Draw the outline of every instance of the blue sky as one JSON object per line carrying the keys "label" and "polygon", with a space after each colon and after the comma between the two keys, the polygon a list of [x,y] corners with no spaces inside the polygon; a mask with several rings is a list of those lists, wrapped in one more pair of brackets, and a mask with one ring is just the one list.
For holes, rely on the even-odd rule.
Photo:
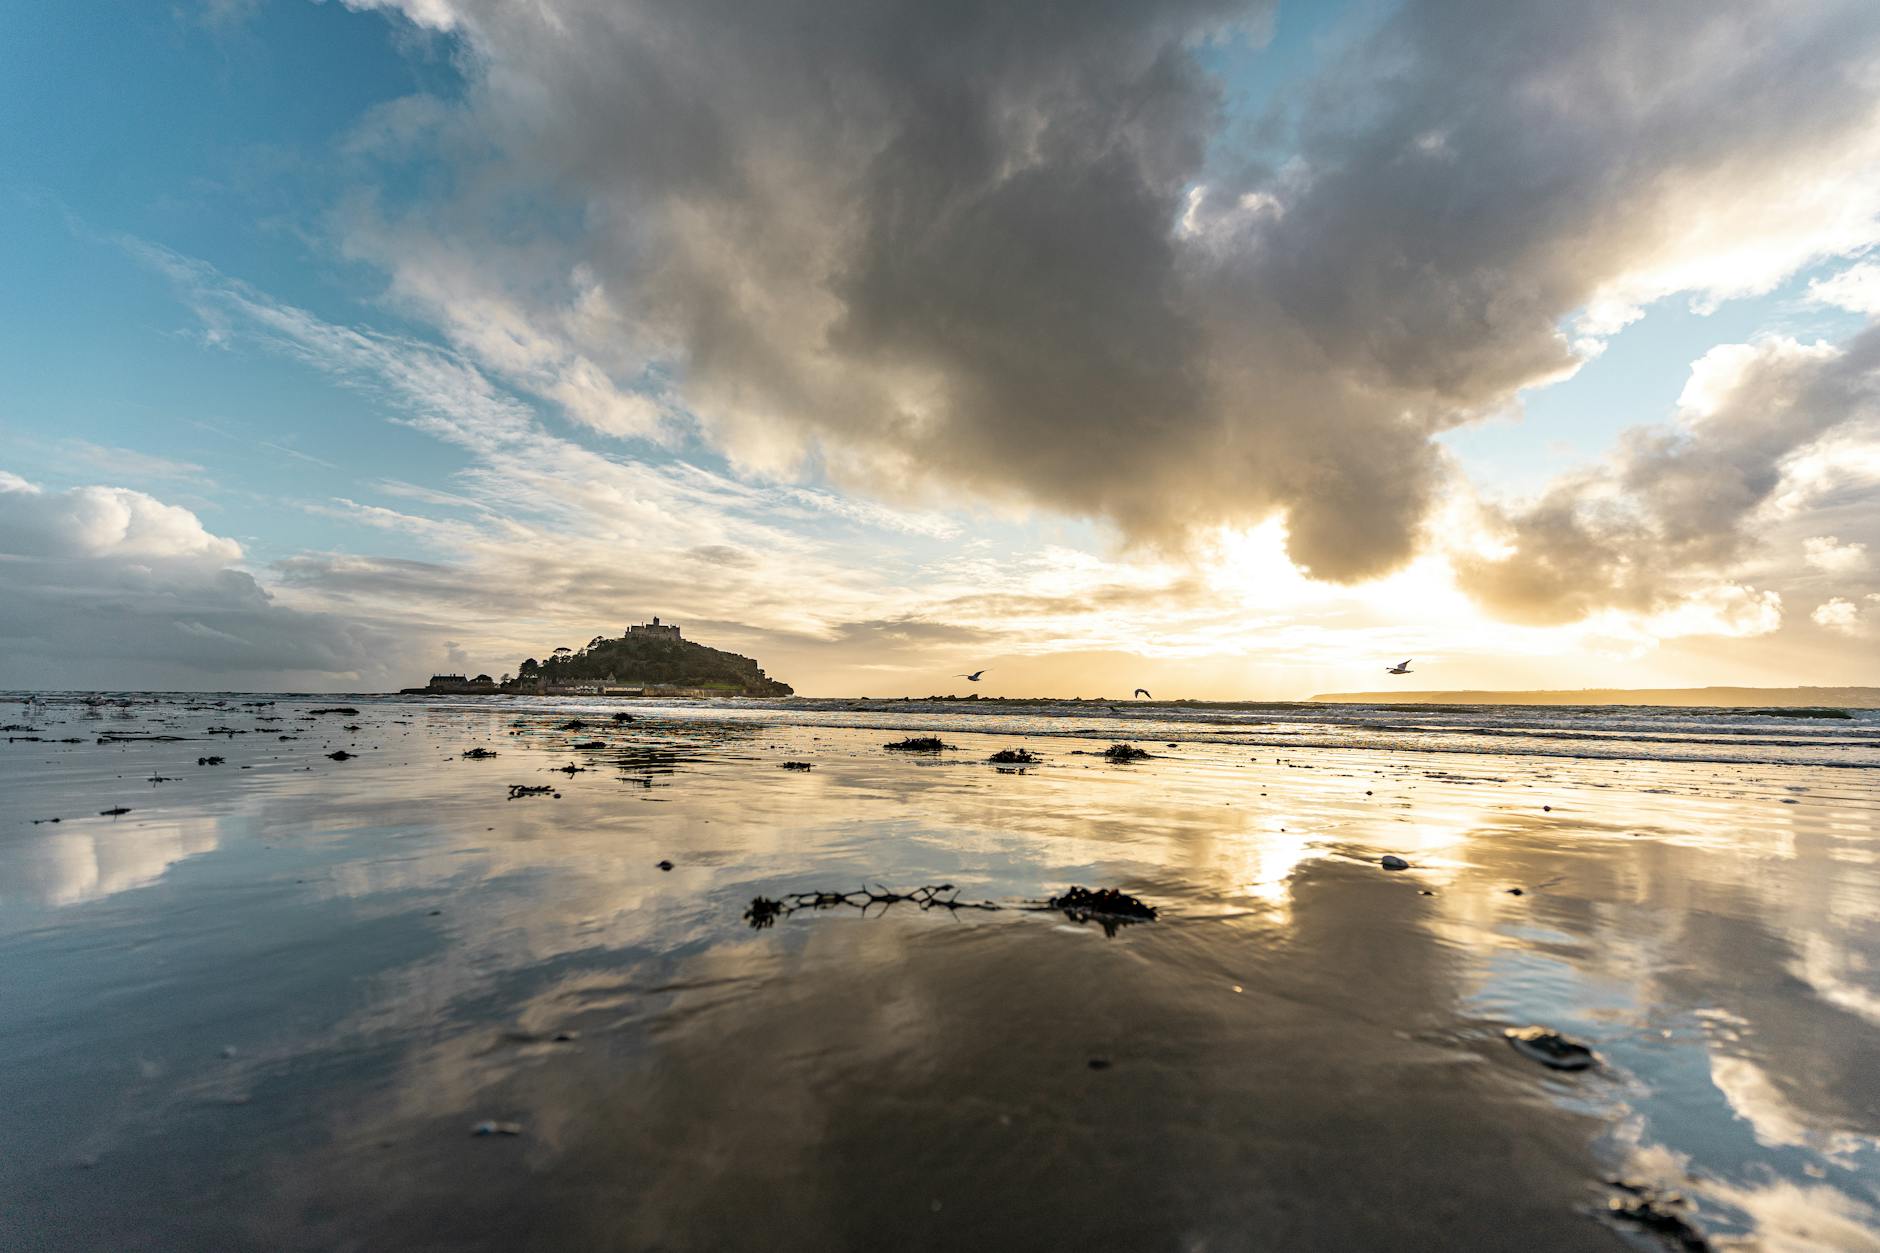
{"label": "blue sky", "polygon": [[[880,156],[834,149],[795,75],[754,64],[748,93],[722,76],[740,46],[675,22],[640,78],[582,52],[621,35],[619,13],[568,0],[558,29],[530,27],[498,4],[208,3],[0,7],[0,468],[17,478],[22,532],[132,500],[183,511],[241,555],[214,558],[258,599],[244,664],[102,636],[91,661],[60,648],[63,679],[187,685],[375,686],[454,657],[499,672],[551,633],[577,639],[657,611],[703,622],[808,690],[924,693],[965,662],[991,656],[1011,682],[1073,691],[1127,672],[1164,674],[1204,695],[1286,695],[1369,682],[1373,651],[1443,653],[1451,686],[1535,682],[1567,665],[1574,683],[1880,681],[1867,632],[1880,616],[1866,545],[1880,542],[1864,478],[1778,490],[1809,466],[1865,463],[1868,410],[1829,415],[1780,446],[1765,495],[1719,524],[1743,539],[1698,550],[1635,472],[1618,498],[1667,557],[1609,556],[1581,574],[1607,592],[1569,604],[1520,590],[1506,556],[1605,549],[1608,487],[1581,485],[1576,540],[1545,532],[1526,504],[1576,469],[1628,481],[1612,464],[1633,428],[1670,430],[1695,363],[1722,345],[1855,344],[1870,312],[1813,298],[1817,285],[1859,265],[1870,237],[1812,204],[1622,249],[1548,221],[1547,201],[1498,206],[1495,189],[1536,177],[1498,142],[1489,79],[1444,97],[1447,78],[1414,60],[1423,27],[1439,49],[1445,5],[1254,5],[1226,30],[1181,10],[1038,43],[1036,78],[1123,83],[1157,107],[1107,133],[1150,187],[1180,187],[1190,207],[1160,243],[1091,200],[1058,202],[1091,230],[1122,229],[1067,276],[1117,265],[1118,281],[1042,307],[1073,311],[1030,346],[977,341],[933,300],[976,301],[989,327],[1060,276],[1017,252],[968,284],[961,267],[1029,219],[993,220],[962,243],[950,218],[899,226],[902,257],[868,251]],[[1132,282],[1120,258],[1136,244],[1180,291],[1113,324],[1208,344],[1113,416],[1116,456],[1142,458],[1155,495],[1078,451],[1139,376],[1123,372],[1050,415],[1010,405],[1059,400],[1009,364],[1101,348],[1093,376],[1112,368],[1113,322],[1078,319]],[[1682,174],[1730,155],[1730,137],[1587,110],[1560,123],[1607,145],[1576,156],[1590,183],[1627,177],[1648,138]],[[869,59],[906,54],[858,41],[777,53],[854,88],[856,131],[906,145],[922,133]],[[1842,206],[1871,189],[1834,163],[1764,137],[1732,158],[1742,203],[1811,176]],[[46,647],[112,552],[15,545],[20,556],[65,563],[44,620],[10,623],[18,656]],[[1433,118],[1413,139],[1478,199],[1405,174],[1401,211],[1364,200],[1393,185],[1385,135]],[[1369,520],[1366,457],[1400,443],[1428,482]],[[983,91],[1068,133],[1088,116],[1031,94],[1025,66],[990,65]],[[442,368],[509,427],[495,443],[420,394]],[[919,312],[854,321],[866,293],[912,280],[911,258],[965,249],[890,307]],[[1861,127],[1858,109],[1825,92],[1770,128]],[[1713,185],[1684,207],[1643,174],[1627,195],[1668,220],[1703,218]],[[1155,77],[1136,56],[1186,23],[1193,33],[1163,45],[1195,78]],[[442,589],[528,579],[535,567],[552,593],[477,598]],[[331,630],[363,642],[337,654],[261,644]],[[1488,267],[1436,212],[1468,220],[1504,253]],[[1516,83],[1548,70],[1552,49],[1538,42],[1499,70]],[[1582,359],[1570,379],[1550,365],[1539,312]],[[1273,344],[1294,334],[1326,360],[1295,378]],[[1427,621],[1391,622],[1407,578],[1430,595]],[[805,340],[787,303],[847,315]],[[1523,298],[1517,311],[1475,293],[1485,271]],[[1287,266],[1323,247],[1321,291]],[[162,628],[231,617],[211,598]],[[1764,347],[1757,368],[1789,371],[1807,356]],[[1033,183],[1111,174],[1045,163]],[[1207,156],[1183,174],[1163,171],[1198,136]],[[961,212],[1005,212],[1006,182]],[[1600,326],[1588,309],[1607,298],[1634,311]],[[697,222],[744,223],[701,247]],[[1462,292],[1454,320],[1419,301]],[[825,344],[848,360],[797,369]],[[643,99],[668,68],[672,100]],[[1233,475],[1209,446],[1250,459]],[[27,658],[2,683],[45,671]]]}

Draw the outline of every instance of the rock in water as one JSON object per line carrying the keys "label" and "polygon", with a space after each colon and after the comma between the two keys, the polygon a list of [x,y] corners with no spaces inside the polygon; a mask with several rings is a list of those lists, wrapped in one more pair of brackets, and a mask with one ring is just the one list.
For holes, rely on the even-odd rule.
{"label": "rock in water", "polygon": [[1381,859],[1381,866],[1388,870],[1399,870],[1408,869],[1410,865],[1408,861],[1396,855],[1386,854]]}
{"label": "rock in water", "polygon": [[1688,1204],[1681,1194],[1612,1177],[1607,1183],[1625,1194],[1608,1198],[1608,1213],[1614,1220],[1643,1228],[1657,1236],[1670,1247],[1690,1253],[1707,1253],[1711,1246],[1703,1234],[1688,1221],[1683,1212]]}
{"label": "rock in water", "polygon": [[340,750],[327,754],[328,758],[335,761],[345,761],[351,759],[357,755],[343,750]]}
{"label": "rock in water", "polygon": [[1584,1070],[1596,1065],[1599,1059],[1589,1046],[1570,1039],[1553,1030],[1537,1026],[1530,1026],[1523,1028],[1508,1028],[1505,1034],[1512,1047],[1525,1056],[1551,1068],[1572,1071]]}

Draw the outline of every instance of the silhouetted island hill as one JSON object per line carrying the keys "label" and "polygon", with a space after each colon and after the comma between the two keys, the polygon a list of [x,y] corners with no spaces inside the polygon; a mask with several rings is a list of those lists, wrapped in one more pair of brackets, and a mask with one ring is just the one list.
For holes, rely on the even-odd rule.
{"label": "silhouetted island hill", "polygon": [[596,636],[580,649],[556,648],[544,659],[530,657],[521,662],[515,675],[496,680],[485,674],[469,680],[460,675],[435,675],[425,688],[405,689],[409,693],[444,694],[588,695],[668,697],[715,697],[720,696],[783,697],[793,695],[792,686],[768,676],[754,659],[683,639],[679,626],[663,623],[656,616],[651,622],[631,626],[619,637]]}

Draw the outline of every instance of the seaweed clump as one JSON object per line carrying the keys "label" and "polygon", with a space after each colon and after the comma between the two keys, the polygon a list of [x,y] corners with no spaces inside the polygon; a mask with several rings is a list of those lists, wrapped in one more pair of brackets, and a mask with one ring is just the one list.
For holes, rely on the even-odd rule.
{"label": "seaweed clump", "polygon": [[950,747],[937,737],[927,736],[923,737],[911,737],[884,745],[887,750],[909,752],[940,752]]}
{"label": "seaweed clump", "polygon": [[1049,908],[1060,910],[1080,922],[1101,916],[1132,921],[1153,921],[1159,916],[1156,908],[1131,895],[1116,889],[1091,890],[1080,886],[1073,886],[1060,895],[1048,899]]}
{"label": "seaweed clump", "polygon": [[548,785],[510,785],[507,799],[512,800],[529,796],[549,794],[554,794],[554,789]]}
{"label": "seaweed clump", "polygon": [[461,756],[467,759],[480,760],[498,757],[498,752],[479,746],[462,752]]}
{"label": "seaweed clump", "polygon": [[1068,920],[1080,924],[1093,921],[1102,928],[1106,936],[1113,938],[1121,927],[1155,920],[1159,914],[1156,908],[1133,896],[1116,889],[1101,889],[1094,891],[1074,885],[1064,893],[1047,901],[1046,908],[1062,911]]}
{"label": "seaweed clump", "polygon": [[782,898],[755,897],[743,916],[753,929],[761,930],[773,926],[776,920],[802,910],[824,910],[845,907],[857,909],[866,915],[872,907],[881,906],[884,912],[888,907],[905,902],[913,903],[922,911],[941,909],[949,911],[968,910],[998,911],[1002,906],[992,901],[960,901],[952,883],[918,887],[906,893],[895,892],[878,884],[874,890],[865,887],[846,892],[824,891],[786,893]]}
{"label": "seaweed clump", "polygon": [[796,761],[786,761],[780,764],[780,769],[795,771],[808,771],[813,769],[813,764],[808,762]]}
{"label": "seaweed clump", "polygon": [[995,764],[1024,765],[1036,764],[1040,759],[1029,751],[1021,748],[1000,750],[992,755],[988,760]]}
{"label": "seaweed clump", "polygon": [[785,912],[784,901],[760,896],[755,897],[743,916],[753,929],[765,929],[774,925],[775,920]]}
{"label": "seaweed clump", "polygon": [[1149,759],[1153,756],[1148,751],[1126,743],[1117,743],[1104,750],[1102,757],[1113,763],[1126,763]]}

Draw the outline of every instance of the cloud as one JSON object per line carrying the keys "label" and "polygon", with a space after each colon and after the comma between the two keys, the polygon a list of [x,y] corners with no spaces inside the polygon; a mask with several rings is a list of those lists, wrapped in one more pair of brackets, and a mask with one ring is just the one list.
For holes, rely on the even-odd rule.
{"label": "cloud", "polygon": [[1880,240],[1880,138],[1871,79],[1880,12],[1862,0],[1556,4],[1535,0],[1407,0],[1260,120],[1236,119],[1198,50],[1230,30],[1264,32],[1270,5],[1209,0],[1059,6],[1025,2],[833,4],[778,0],[659,6],[604,0],[358,0],[459,40],[471,84],[461,104],[412,103],[370,122],[359,159],[444,161],[449,194],[401,201],[382,185],[340,216],[350,254],[384,267],[393,300],[435,323],[461,353],[597,431],[674,441],[693,429],[747,470],[787,477],[813,465],[846,487],[890,499],[976,498],[1106,520],[1133,539],[1170,544],[1284,513],[1291,558],[1321,577],[1349,582],[1386,572],[1411,558],[1447,475],[1432,436],[1515,403],[1519,390],[1564,377],[1649,302],[1684,291],[1701,305],[1767,289],[1800,266]]}
{"label": "cloud", "polygon": [[1456,559],[1462,585],[1495,611],[1520,622],[1570,622],[1610,608],[1649,616],[1714,597],[1756,545],[1756,522],[1780,508],[1788,465],[1825,437],[1874,417],[1880,375],[1880,330],[1869,330],[1842,347],[1776,338],[1714,349],[1693,366],[1674,425],[1629,430],[1606,464],[1560,477],[1538,500],[1520,508],[1488,510],[1509,550],[1503,555],[1460,554]]}
{"label": "cloud", "polygon": [[1809,300],[1865,314],[1880,314],[1880,264],[1865,262],[1840,272],[1829,278],[1810,281],[1808,291]]}
{"label": "cloud", "polygon": [[247,572],[228,566],[242,556],[237,543],[209,533],[191,511],[124,488],[91,486],[51,492],[0,470],[0,687],[47,687],[276,685],[289,680],[320,685],[380,686],[406,662],[401,636],[383,628],[278,604]]}
{"label": "cloud", "polygon": [[1817,625],[1838,630],[1852,630],[1858,622],[1859,610],[1855,604],[1842,598],[1833,598],[1817,607],[1810,616]]}
{"label": "cloud", "polygon": [[22,557],[140,558],[233,561],[242,555],[238,543],[208,533],[192,512],[129,489],[98,486],[79,487],[50,493],[9,472],[0,471],[0,553]]}
{"label": "cloud", "polygon": [[1816,607],[1811,616],[1812,622],[1829,630],[1849,635],[1864,634],[1880,621],[1880,594],[1869,594],[1864,598],[1871,607],[1864,610],[1860,604],[1842,597],[1834,597]]}
{"label": "cloud", "polygon": [[1804,559],[1809,566],[1828,573],[1845,574],[1867,569],[1868,559],[1866,545],[1859,542],[1843,543],[1835,536],[1812,536],[1804,540]]}

